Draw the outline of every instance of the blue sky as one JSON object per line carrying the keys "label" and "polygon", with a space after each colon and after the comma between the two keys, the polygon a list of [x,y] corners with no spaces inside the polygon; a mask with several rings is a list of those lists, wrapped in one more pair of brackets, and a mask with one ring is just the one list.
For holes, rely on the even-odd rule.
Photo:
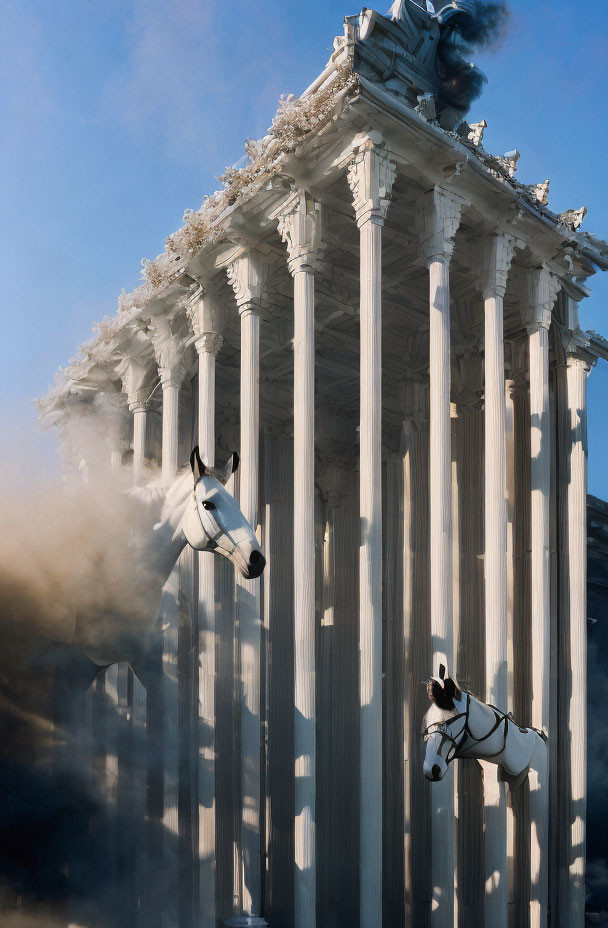
{"label": "blue sky", "polygon": [[[187,0],[4,0],[0,58],[0,110],[5,131],[0,139],[0,169],[3,185],[0,231],[0,276],[4,305],[1,349],[3,431],[16,436],[23,451],[51,449],[51,440],[38,437],[31,399],[45,392],[55,372],[89,336],[92,322],[115,310],[118,293],[138,285],[141,259],[161,252],[166,236],[179,226],[184,209],[198,207],[204,194],[217,188],[216,176],[242,156],[244,138],[264,135],[281,93],[300,93],[324,66],[344,15],[360,11],[345,0],[309,0],[305,3]],[[608,196],[605,180],[607,130],[604,95],[608,80],[608,40],[606,0],[536,2],[513,0],[509,33],[499,49],[475,57],[490,79],[482,97],[472,107],[469,120],[488,120],[484,144],[497,154],[516,147],[521,151],[518,179],[531,183],[551,177],[550,205],[559,211],[584,204],[590,209],[583,228],[608,238]],[[589,386],[590,442],[589,491],[608,498],[608,481],[603,464],[608,446],[605,411],[608,394],[608,365],[600,364],[592,373]],[[582,326],[607,333],[608,277],[591,280],[593,294],[582,307]],[[15,443],[4,441],[2,454]]]}

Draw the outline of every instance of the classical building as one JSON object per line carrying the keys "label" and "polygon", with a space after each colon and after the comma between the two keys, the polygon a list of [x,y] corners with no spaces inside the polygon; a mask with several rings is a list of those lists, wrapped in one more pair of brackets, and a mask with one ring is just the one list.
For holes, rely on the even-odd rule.
{"label": "classical building", "polygon": [[[40,406],[63,436],[68,466],[93,481],[98,473],[131,471],[137,485],[157,472],[169,483],[197,443],[207,464],[240,450],[240,506],[258,532],[268,564],[261,580],[243,584],[229,565],[187,550],[167,586],[160,629],[163,653],[162,758],[145,753],[152,694],[125,664],[105,669],[88,695],[82,723],[94,731],[91,766],[116,814],[105,818],[116,869],[130,867],[106,924],[209,928],[223,922],[305,928],[412,926],[583,926],[584,914],[586,763],[586,381],[590,366],[607,351],[604,340],[579,328],[578,307],[596,270],[608,268],[608,245],[580,228],[586,209],[553,211],[547,181],[525,184],[516,178],[518,151],[493,156],[483,145],[484,121],[469,125],[464,116],[484,77],[459,57],[454,36],[472,8],[463,1],[436,13],[409,0],[397,0],[386,16],[368,9],[346,19],[327,66],[300,97],[284,99],[265,138],[246,142],[248,165],[225,172],[222,189],[189,213],[158,259],[146,263],[144,285],[120,298],[118,314],[103,321]],[[549,769],[511,794],[492,766],[463,760],[438,784],[423,778],[421,726],[428,703],[424,682],[442,661],[465,687],[548,734]],[[126,804],[151,826],[141,848],[119,825]]]}

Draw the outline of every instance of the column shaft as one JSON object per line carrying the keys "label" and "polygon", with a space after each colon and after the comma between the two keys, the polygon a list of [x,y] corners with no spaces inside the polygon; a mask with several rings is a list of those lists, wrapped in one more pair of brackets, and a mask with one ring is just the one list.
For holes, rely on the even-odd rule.
{"label": "column shaft", "polygon": [[[550,482],[550,449],[548,328],[544,325],[532,326],[529,336],[531,456],[531,604],[532,698],[531,713],[533,726],[548,731],[549,723],[550,619],[549,504]],[[530,772],[531,872],[531,928],[544,928],[547,916],[548,828],[549,802],[548,771],[544,764],[543,769]]]}
{"label": "column shaft", "polygon": [[[507,648],[506,524],[506,462],[503,303],[502,293],[484,294],[485,327],[484,377],[485,469],[485,654],[486,700],[506,712],[508,701]],[[485,924],[490,928],[507,928],[507,832],[505,783],[498,780],[498,767],[487,762],[484,766],[484,836],[485,858]]]}
{"label": "column shaft", "polygon": [[[445,258],[433,257],[429,262],[430,301],[429,306],[430,448],[429,473],[430,537],[432,673],[438,674],[439,663],[444,663],[451,671],[453,664],[452,596],[453,592],[452,561],[451,474],[450,365],[450,315],[449,264]],[[453,896],[452,889],[454,877],[453,818],[454,814],[453,775],[451,767],[442,780],[432,785],[433,814],[432,819],[432,868],[433,900],[431,918],[434,927],[453,928]]]}
{"label": "column shaft", "polygon": [[306,269],[294,273],[294,681],[295,703],[294,738],[295,772],[295,859],[296,867],[294,888],[295,924],[298,928],[314,928],[316,917],[316,867],[315,834],[316,776],[315,667],[315,606],[314,465],[315,461],[314,428],[314,274]]}
{"label": "column shaft", "polygon": [[164,480],[170,480],[177,474],[178,452],[178,416],[179,384],[168,379],[162,383],[163,396],[162,419],[162,476]]}
{"label": "column shaft", "polygon": [[567,397],[570,434],[567,503],[568,529],[568,567],[571,688],[568,731],[570,736],[570,798],[572,805],[570,815],[570,850],[568,924],[571,928],[582,928],[585,920],[585,856],[587,719],[586,715],[587,661],[586,568],[587,428],[586,397],[587,363],[580,358],[569,356],[567,360]]}
{"label": "column shaft", "polygon": [[[237,605],[240,640],[240,658],[242,693],[241,714],[241,845],[242,909],[246,915],[259,915],[261,908],[261,879],[260,806],[261,781],[260,754],[260,667],[261,633],[259,587],[258,581],[247,581],[238,577]],[[253,528],[257,529],[259,445],[259,316],[252,307],[241,310],[241,444],[240,507],[245,517]]]}
{"label": "column shaft", "polygon": [[360,503],[361,537],[359,575],[360,691],[361,714],[360,721],[360,928],[375,928],[382,922],[382,536],[381,455],[382,420],[381,385],[381,260],[382,224],[369,219],[360,226]]}
{"label": "column shaft", "polygon": [[133,479],[135,487],[141,484],[145,459],[146,429],[146,418],[147,412],[145,406],[138,406],[133,411]]}
{"label": "column shaft", "polygon": [[[216,845],[215,732],[215,611],[214,554],[210,552],[198,552],[198,741],[197,745],[198,793],[198,827],[200,928],[216,928],[215,886]],[[198,357],[198,436],[199,452],[204,463],[213,467],[215,444],[215,353],[201,348]]]}

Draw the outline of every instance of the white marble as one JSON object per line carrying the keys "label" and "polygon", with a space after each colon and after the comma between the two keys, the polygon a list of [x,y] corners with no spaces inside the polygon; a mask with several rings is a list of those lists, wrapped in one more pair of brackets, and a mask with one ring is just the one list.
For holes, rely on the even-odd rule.
{"label": "white marble", "polygon": [[382,226],[387,213],[396,170],[385,149],[368,140],[360,146],[349,166],[348,174],[360,236],[360,500],[361,538],[359,564],[360,728],[360,928],[375,928],[382,921],[382,506],[381,481],[382,401],[381,397],[382,275]]}

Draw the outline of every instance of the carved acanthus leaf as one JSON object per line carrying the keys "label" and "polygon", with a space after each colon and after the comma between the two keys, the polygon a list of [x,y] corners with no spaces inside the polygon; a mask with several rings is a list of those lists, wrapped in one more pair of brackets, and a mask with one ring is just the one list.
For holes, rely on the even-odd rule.
{"label": "carved acanthus leaf", "polygon": [[524,242],[519,240],[513,235],[500,231],[482,237],[478,243],[476,260],[479,285],[481,291],[484,296],[489,295],[504,296],[506,290],[509,273],[516,248],[523,247]]}
{"label": "carved acanthus leaf", "polygon": [[149,328],[149,332],[162,384],[169,383],[181,384],[185,373],[183,362],[183,341],[173,333],[169,320],[165,315],[159,314],[151,316]]}
{"label": "carved acanthus leaf", "polygon": [[278,231],[287,247],[289,269],[292,274],[305,269],[318,269],[322,263],[324,255],[323,230],[324,214],[323,207],[303,190],[297,190],[277,214]]}
{"label": "carved acanthus leaf", "polygon": [[[201,286],[197,293],[187,303],[185,308],[190,327],[196,339],[195,345],[199,351],[199,341],[206,336],[211,336],[218,341],[218,351],[223,339],[219,334],[220,324],[220,310],[217,291],[212,286]],[[212,343],[208,340],[208,345]]]}
{"label": "carved acanthus leaf", "polygon": [[521,304],[523,322],[529,334],[541,328],[549,329],[551,322],[553,308],[561,285],[560,279],[545,267],[527,270],[522,281],[523,290]]}
{"label": "carved acanthus leaf", "polygon": [[119,362],[117,366],[117,372],[121,380],[123,392],[127,395],[129,408],[132,412],[137,408],[145,407],[148,392],[144,386],[147,374],[147,367],[144,363],[133,357],[129,356],[124,356]]}
{"label": "carved acanthus leaf", "polygon": [[442,258],[449,261],[453,253],[454,245],[454,239],[460,223],[463,200],[456,194],[442,187],[436,187],[424,194],[422,201],[422,251],[425,261],[429,262],[435,259]]}
{"label": "carved acanthus leaf", "polygon": [[392,189],[396,176],[396,165],[391,161],[390,154],[383,146],[383,142],[368,137],[358,147],[349,164],[347,178],[353,197],[353,203],[357,220],[359,226],[370,220],[381,224],[385,219],[389,208]]}
{"label": "carved acanthus leaf", "polygon": [[232,286],[239,311],[243,311],[248,308],[259,307],[262,299],[263,290],[268,276],[268,263],[264,255],[252,249],[249,249],[227,266],[226,271],[228,282]]}

